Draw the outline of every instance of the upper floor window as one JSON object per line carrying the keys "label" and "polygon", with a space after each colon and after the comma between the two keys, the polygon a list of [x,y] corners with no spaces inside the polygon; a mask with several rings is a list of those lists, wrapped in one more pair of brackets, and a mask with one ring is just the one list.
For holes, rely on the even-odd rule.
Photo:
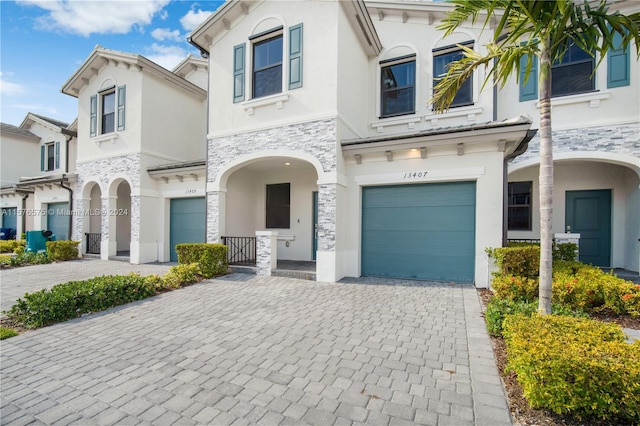
{"label": "upper floor window", "polygon": [[532,191],[532,181],[524,181],[522,182],[508,182],[508,230],[532,230],[532,207],[531,203]]}
{"label": "upper floor window", "polygon": [[[449,63],[460,60],[464,57],[461,49],[456,45],[433,49],[433,74],[434,78],[433,84],[434,88],[441,79],[448,73]],[[450,107],[456,107],[469,105],[473,105],[473,91],[472,78],[468,78],[462,85],[458,91]],[[473,49],[473,42],[469,41],[460,44]]]}
{"label": "upper floor window", "polygon": [[94,137],[100,134],[106,134],[124,130],[125,126],[126,85],[107,89],[90,97],[90,136]]}
{"label": "upper floor window", "polygon": [[[258,34],[250,37],[251,68],[245,73],[246,63],[246,43],[234,46],[233,57],[233,102],[240,102],[245,100],[245,85],[246,73],[250,74],[252,98],[259,98],[283,92],[284,70],[287,69],[287,81],[289,90],[302,87],[303,67],[302,59],[303,45],[303,23],[288,28],[288,38],[284,38],[286,34],[282,27]],[[285,40],[288,42],[285,51]]]}
{"label": "upper floor window", "polygon": [[53,171],[60,167],[60,142],[52,142],[41,145],[41,171]]}
{"label": "upper floor window", "polygon": [[555,61],[552,65],[551,83],[552,85],[551,92],[552,96],[561,96],[586,92],[595,90],[595,82],[592,78],[595,65],[595,58],[590,53],[586,52],[576,45],[572,44],[560,60]]}
{"label": "upper floor window", "polygon": [[253,43],[253,97],[256,98],[282,92],[283,43],[282,31],[279,34],[257,42]]}
{"label": "upper floor window", "polygon": [[407,114],[411,114],[415,112],[415,70],[416,66],[415,55],[411,55],[403,58],[398,58],[381,62],[381,117],[386,117]]}

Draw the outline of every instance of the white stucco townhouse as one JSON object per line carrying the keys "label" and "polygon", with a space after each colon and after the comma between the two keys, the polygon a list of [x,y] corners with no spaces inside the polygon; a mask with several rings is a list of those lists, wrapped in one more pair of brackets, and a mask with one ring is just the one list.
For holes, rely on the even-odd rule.
{"label": "white stucco townhouse", "polygon": [[[74,239],[82,240],[83,253],[99,254],[103,260],[119,256],[134,263],[175,260],[171,247],[186,240],[204,241],[204,235],[192,236],[190,219],[196,211],[204,209],[204,203],[183,201],[204,195],[206,107],[206,62],[198,58],[188,57],[172,72],[139,55],[114,51],[97,46],[88,58],[63,86],[62,92],[78,99],[78,143],[76,167],[77,181],[74,213]],[[182,229],[170,229],[173,209],[177,209],[174,220],[181,223]]]}
{"label": "white stucco townhouse", "polygon": [[0,190],[0,204],[2,208],[2,228],[13,229],[13,236],[19,239],[24,232],[30,230],[51,230],[57,239],[69,239],[71,226],[70,204],[73,199],[73,188],[75,184],[75,175],[76,141],[75,122],[71,124],[29,112],[19,126],[2,123],[1,142],[1,163],[2,186]]}

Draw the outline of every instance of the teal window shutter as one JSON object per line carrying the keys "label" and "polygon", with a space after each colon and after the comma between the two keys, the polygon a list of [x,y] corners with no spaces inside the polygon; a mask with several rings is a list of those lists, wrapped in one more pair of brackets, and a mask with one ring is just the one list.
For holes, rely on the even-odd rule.
{"label": "teal window shutter", "polygon": [[90,137],[95,137],[97,134],[97,95],[93,95],[90,99]]}
{"label": "teal window shutter", "polygon": [[529,55],[525,55],[520,58],[519,90],[519,100],[522,101],[536,100],[538,97],[538,58],[533,55],[532,62],[532,66],[527,80],[526,73],[528,59]]}
{"label": "teal window shutter", "polygon": [[41,171],[45,171],[45,158],[46,150],[45,145],[42,145],[41,148],[41,160],[40,169]]}
{"label": "teal window shutter", "polygon": [[234,74],[233,91],[233,103],[244,101],[245,97],[245,43],[243,43],[234,47],[233,74]]}
{"label": "teal window shutter", "polygon": [[55,169],[59,169],[60,167],[60,143],[61,142],[57,141],[55,143]]}
{"label": "teal window shutter", "polygon": [[120,131],[125,130],[125,114],[126,92],[126,86],[118,86],[117,93],[118,98],[117,101],[117,120],[118,118],[117,126],[117,130]]}
{"label": "teal window shutter", "polygon": [[626,86],[630,85],[630,57],[629,48],[624,49],[622,45],[622,35],[615,33],[613,40],[613,45],[615,47],[607,52],[608,59],[607,60],[608,69],[607,80],[607,87],[612,88]]}
{"label": "teal window shutter", "polygon": [[294,89],[302,87],[302,82],[303,66],[302,62],[303,42],[303,25],[301,22],[300,24],[290,27],[289,32],[289,89]]}

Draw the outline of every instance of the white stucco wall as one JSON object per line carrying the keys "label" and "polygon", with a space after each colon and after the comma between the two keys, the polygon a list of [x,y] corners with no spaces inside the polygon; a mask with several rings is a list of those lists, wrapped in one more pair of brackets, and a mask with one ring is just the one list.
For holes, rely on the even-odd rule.
{"label": "white stucco wall", "polygon": [[40,145],[37,140],[27,139],[2,132],[0,147],[0,186],[6,186],[15,184],[19,181],[20,177],[31,176],[37,176],[40,172]]}

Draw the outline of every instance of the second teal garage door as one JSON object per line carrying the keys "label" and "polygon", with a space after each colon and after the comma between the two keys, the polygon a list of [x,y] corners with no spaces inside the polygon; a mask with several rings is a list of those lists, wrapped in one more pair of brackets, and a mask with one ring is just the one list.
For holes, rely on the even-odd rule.
{"label": "second teal garage door", "polygon": [[205,242],[206,229],[205,231],[206,204],[204,196],[195,198],[186,198],[172,199],[170,202],[170,260],[174,262],[178,260],[174,245],[182,243],[200,243]]}
{"label": "second teal garage door", "polygon": [[476,187],[475,182],[442,183],[369,187],[362,188],[362,275],[426,280],[474,282],[475,241],[475,202]]}
{"label": "second teal garage door", "polygon": [[49,203],[47,206],[47,230],[53,231],[53,234],[57,240],[69,240],[69,203]]}

